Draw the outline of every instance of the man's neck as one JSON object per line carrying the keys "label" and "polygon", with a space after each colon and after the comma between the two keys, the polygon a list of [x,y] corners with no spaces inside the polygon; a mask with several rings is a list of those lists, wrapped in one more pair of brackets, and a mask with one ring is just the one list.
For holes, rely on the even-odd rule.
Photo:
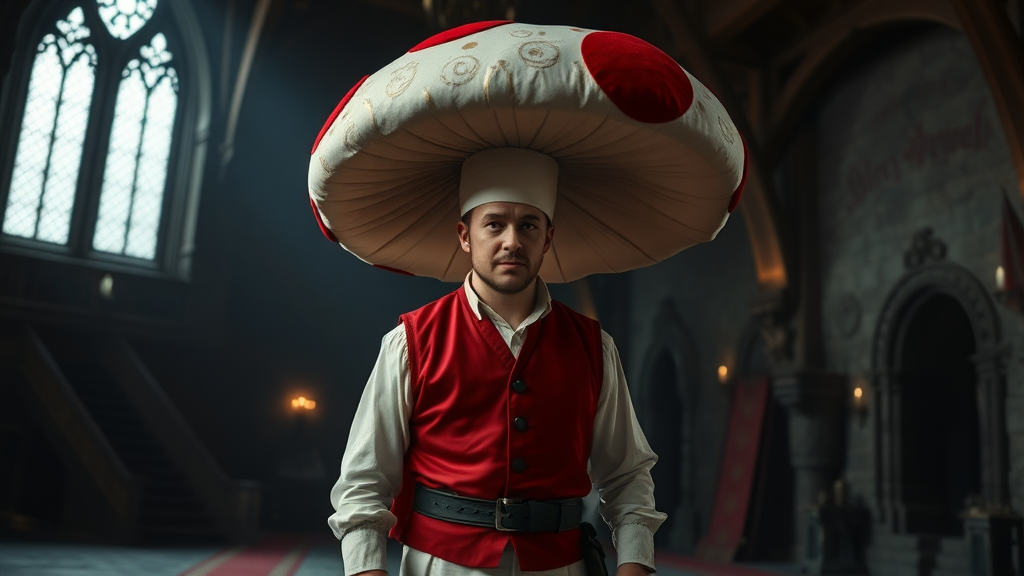
{"label": "man's neck", "polygon": [[536,310],[537,289],[537,282],[536,278],[523,290],[514,294],[506,294],[496,291],[484,282],[483,283],[474,272],[471,276],[471,286],[479,299],[489,307],[512,327],[517,328]]}

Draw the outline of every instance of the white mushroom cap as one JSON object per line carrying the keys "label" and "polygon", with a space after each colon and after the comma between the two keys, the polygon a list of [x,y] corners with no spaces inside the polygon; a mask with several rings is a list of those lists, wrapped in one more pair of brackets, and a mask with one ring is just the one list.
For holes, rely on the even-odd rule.
{"label": "white mushroom cap", "polygon": [[[721,104],[707,89],[658,49],[630,35],[565,27],[490,22],[464,26],[432,38],[358,84],[333,113],[313,148],[308,183],[315,214],[326,234],[361,259],[377,266],[448,281],[461,281],[470,268],[470,258],[460,249],[455,227],[469,200],[518,197],[552,215],[558,202],[557,233],[540,271],[546,282],[567,282],[595,273],[620,272],[656,263],[694,244],[714,239],[739,199],[747,161],[742,140]],[[528,173],[519,166],[501,167],[500,155],[533,164]],[[550,182],[553,167],[557,191],[544,206],[545,181]],[[480,154],[493,149],[524,149],[538,154],[509,151]],[[499,195],[504,172],[515,175]],[[536,197],[522,196],[533,186]]]}

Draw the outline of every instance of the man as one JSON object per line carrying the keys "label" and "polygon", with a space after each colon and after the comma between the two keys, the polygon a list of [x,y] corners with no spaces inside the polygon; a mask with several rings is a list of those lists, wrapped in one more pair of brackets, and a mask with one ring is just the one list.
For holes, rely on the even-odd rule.
{"label": "man", "polygon": [[550,299],[544,280],[568,282],[593,273],[623,271],[657,262],[692,244],[713,239],[738,201],[745,171],[745,152],[734,127],[715,98],[655,47],[625,34],[487,21],[449,31],[425,41],[381,71],[353,86],[328,120],[314,146],[309,175],[310,199],[323,234],[365,261],[384,268],[463,283],[456,291],[409,314],[386,336],[353,421],[339,479],[330,496],[337,512],[328,521],[341,544],[347,575],[384,571],[387,534],[403,542],[402,576],[531,573],[582,576],[579,522],[583,498],[594,485],[601,494],[600,513],[611,528],[621,576],[640,576],[654,570],[653,535],[666,516],[655,510],[650,470],[656,460],[636,422],[615,344],[597,323]]}
{"label": "man", "polygon": [[[590,492],[591,478],[603,497],[601,511],[612,527],[620,562],[618,576],[642,576],[653,570],[653,534],[666,516],[655,510],[649,469],[656,461],[634,417],[618,355],[611,338],[588,319],[551,300],[538,273],[554,239],[553,204],[532,199],[549,211],[528,203],[539,188],[532,180],[519,196],[514,174],[501,174],[496,182],[487,177],[502,166],[514,164],[533,175],[558,171],[551,159],[531,151],[496,149],[473,155],[464,164],[461,192],[464,215],[457,227],[459,245],[470,257],[473,269],[457,292],[403,319],[403,323],[384,338],[382,351],[358,409],[339,478],[331,496],[337,512],[331,519],[332,528],[341,535],[347,574],[384,569],[384,534],[396,521],[386,506],[392,495],[409,492],[408,479],[445,488],[462,484],[468,492],[483,484],[484,490],[462,495],[495,501],[500,497],[544,493],[543,501],[578,499]],[[422,534],[395,531],[404,543],[418,543],[441,557],[407,546],[403,559],[403,574],[426,574],[454,558],[485,570],[498,559],[495,574],[509,573],[507,565],[543,566],[542,573],[568,565],[569,574],[583,574],[578,530],[575,525],[559,537],[549,531],[533,533],[534,543],[494,528],[473,528],[450,535],[456,542],[423,541]],[[521,358],[531,327],[537,343],[527,353],[532,364],[546,360],[535,346],[551,347],[561,365],[575,368],[562,378],[532,377],[503,365],[492,378],[489,366],[474,366],[473,397],[467,403],[449,395],[461,375],[455,363],[428,364],[409,360],[408,337],[451,348],[465,349],[490,334],[499,336],[513,358]],[[468,463],[452,471],[421,463],[415,451],[433,451],[429,458],[458,459]],[[499,365],[503,359],[484,345],[482,354],[464,362]],[[471,320],[487,322],[482,334],[452,318],[452,307]],[[433,412],[459,424],[454,430],[419,414]],[[478,453],[469,457],[444,453],[447,445],[462,453],[472,443]],[[403,510],[400,497],[395,511],[414,526],[418,518]],[[450,326],[463,334],[438,336],[436,325]],[[420,379],[443,389],[438,394],[412,383]],[[410,375],[417,366],[436,370],[429,375]],[[520,440],[535,447],[508,447],[509,440]],[[542,394],[532,406],[515,401]],[[488,201],[496,195],[526,202]],[[558,429],[561,421],[587,430]],[[423,435],[440,435],[440,447]],[[514,551],[532,555],[525,563]],[[415,472],[403,477],[403,464]],[[574,324],[586,325],[581,336]],[[559,368],[546,365],[543,374]],[[482,461],[491,468],[476,470]],[[518,476],[536,477],[521,483]],[[531,458],[539,450],[552,452]]]}

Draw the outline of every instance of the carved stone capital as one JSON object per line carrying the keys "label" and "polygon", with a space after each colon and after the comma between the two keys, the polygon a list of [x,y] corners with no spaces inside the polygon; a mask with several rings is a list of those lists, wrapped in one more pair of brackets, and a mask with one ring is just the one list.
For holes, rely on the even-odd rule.
{"label": "carved stone capital", "polygon": [[795,332],[791,322],[796,308],[791,293],[786,289],[760,293],[751,304],[750,311],[756,320],[761,333],[767,355],[772,366],[773,371],[791,366],[794,358],[794,344]]}

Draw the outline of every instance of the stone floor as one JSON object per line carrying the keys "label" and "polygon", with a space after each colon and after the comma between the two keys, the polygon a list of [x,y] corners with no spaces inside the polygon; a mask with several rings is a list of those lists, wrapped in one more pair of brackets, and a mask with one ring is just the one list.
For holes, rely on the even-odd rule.
{"label": "stone floor", "polygon": [[[296,576],[341,576],[344,572],[337,545],[324,539],[297,541],[294,548],[300,553],[275,557],[258,567],[237,562],[230,564],[230,556],[239,551],[212,547],[166,548],[124,547],[0,540],[0,575],[5,576]],[[800,574],[794,567],[786,565],[729,565],[713,566],[694,564],[691,560],[667,555],[659,559],[658,573],[664,576],[773,576],[781,574]],[[401,552],[399,546],[389,548],[389,573],[397,575]]]}

